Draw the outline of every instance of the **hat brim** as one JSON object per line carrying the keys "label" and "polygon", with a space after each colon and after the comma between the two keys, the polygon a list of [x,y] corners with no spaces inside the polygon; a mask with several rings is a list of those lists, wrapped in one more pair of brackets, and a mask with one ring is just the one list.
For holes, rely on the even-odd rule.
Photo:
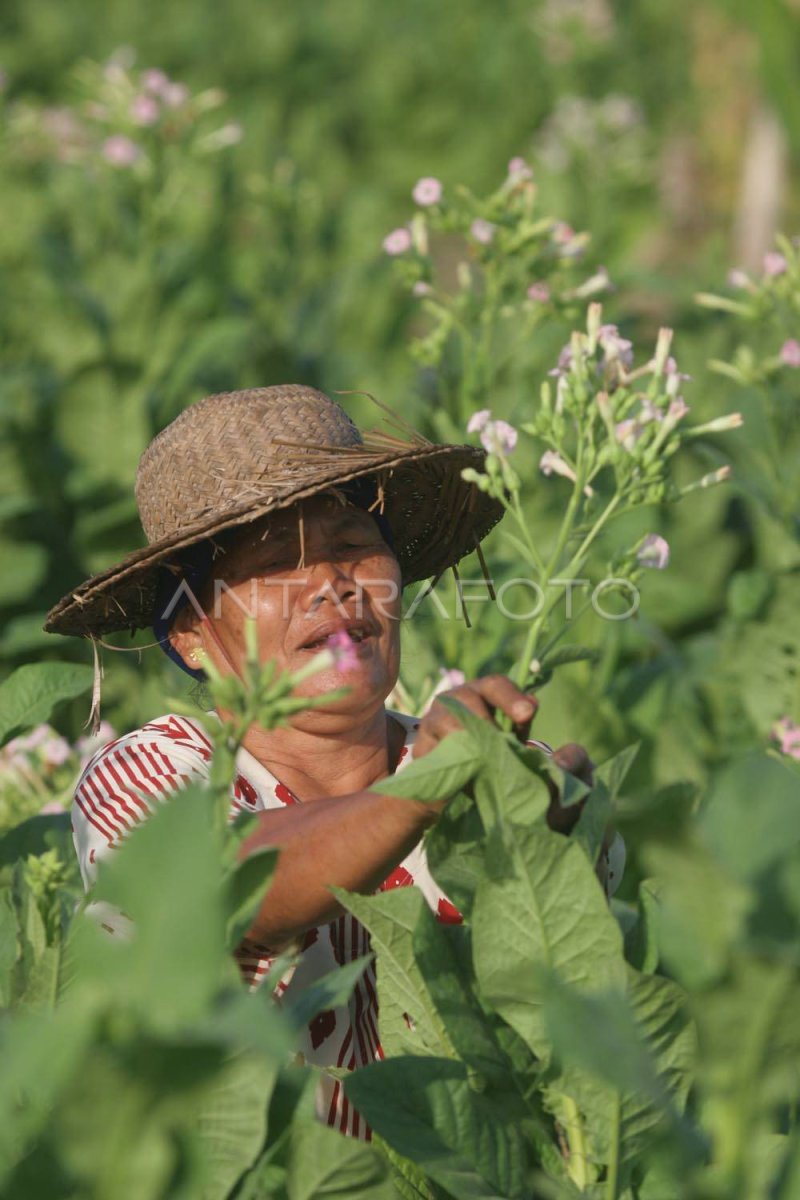
{"label": "hat brim", "polygon": [[355,479],[376,475],[384,514],[391,527],[404,585],[440,575],[475,548],[504,514],[501,503],[461,478],[463,468],[482,469],[486,453],[472,446],[439,445],[388,451],[361,457],[357,467],[342,460],[320,468],[312,483],[306,478],[258,500],[249,499],[221,514],[216,511],[176,534],[135,551],[116,564],[91,577],[60,600],[47,615],[44,631],[66,635],[87,636],[148,627],[152,624],[160,570],[172,561],[177,565],[180,551],[220,532],[244,524]]}

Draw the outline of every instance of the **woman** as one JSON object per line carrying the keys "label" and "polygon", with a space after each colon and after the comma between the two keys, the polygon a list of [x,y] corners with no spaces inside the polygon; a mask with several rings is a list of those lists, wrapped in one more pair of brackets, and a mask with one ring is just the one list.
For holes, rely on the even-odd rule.
{"label": "woman", "polygon": [[[370,792],[370,785],[426,753],[459,724],[451,712],[436,702],[421,721],[386,710],[384,703],[398,678],[402,585],[440,574],[474,547],[503,514],[499,505],[460,478],[464,466],[481,466],[484,452],[469,447],[436,446],[415,435],[410,443],[384,433],[363,438],[338,404],[310,388],[286,386],[214,396],[190,407],[152,441],[138,467],[136,495],[149,545],[66,596],[48,615],[47,630],[95,636],[105,631],[152,625],[161,646],[183,669],[201,677],[204,655],[223,673],[240,671],[244,655],[243,625],[246,615],[255,615],[261,660],[274,659],[280,669],[296,670],[333,637],[352,640],[346,694],[296,716],[289,727],[268,731],[252,725],[237,756],[230,810],[259,813],[258,825],[243,850],[274,844],[282,849],[274,880],[238,955],[244,977],[257,987],[278,951],[292,944],[301,946],[299,965],[278,984],[278,994],[296,989],[368,951],[368,933],[333,901],[330,884],[366,892],[416,883],[442,921],[461,920],[428,872],[421,837],[437,815],[435,808]],[[74,841],[87,889],[95,878],[98,860],[110,854],[133,826],[190,779],[206,777],[212,747],[200,723],[169,713],[110,743],[91,759],[78,783],[73,810]],[[318,1015],[305,1034],[304,1056],[320,1066],[356,1068],[380,1056],[374,967],[367,970],[347,1006]],[[488,676],[449,693],[485,720],[506,713],[518,736],[525,739],[537,705],[503,676]],[[365,1137],[366,1130],[336,1081],[325,1077],[319,1096],[320,1116],[344,1132]],[[576,774],[590,769],[585,751],[573,745],[555,753],[560,765]],[[308,680],[308,694],[322,695],[342,686],[332,667]],[[109,932],[123,932],[120,914],[102,914]]]}

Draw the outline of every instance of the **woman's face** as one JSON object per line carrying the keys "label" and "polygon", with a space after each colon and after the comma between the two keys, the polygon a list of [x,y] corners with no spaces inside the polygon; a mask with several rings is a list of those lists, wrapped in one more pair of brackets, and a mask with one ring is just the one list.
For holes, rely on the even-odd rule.
{"label": "woman's face", "polygon": [[[359,713],[382,704],[396,682],[399,666],[399,626],[401,611],[401,581],[399,565],[370,514],[330,496],[321,496],[241,530],[216,559],[212,576],[203,590],[202,603],[218,640],[238,672],[244,660],[244,623],[247,615],[255,616],[261,662],[273,659],[281,671],[297,671],[325,646],[327,638],[344,630],[354,640],[356,663],[344,676],[332,667],[310,677],[299,690],[305,695],[318,695],[346,685],[349,695],[331,703],[331,710]],[[202,647],[223,672],[231,670],[213,635],[188,604],[179,614],[170,637],[184,658],[195,648]]]}

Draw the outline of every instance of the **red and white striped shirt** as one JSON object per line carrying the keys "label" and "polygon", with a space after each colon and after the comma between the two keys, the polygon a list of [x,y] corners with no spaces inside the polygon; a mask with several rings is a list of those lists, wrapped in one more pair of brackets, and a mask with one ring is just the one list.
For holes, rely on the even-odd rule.
{"label": "red and white striped shirt", "polygon": [[[96,878],[98,861],[108,856],[136,824],[188,782],[207,778],[213,747],[201,724],[186,717],[168,713],[105,745],[87,764],[77,784],[72,810],[73,838],[85,888],[90,888]],[[365,970],[347,1005],[322,1012],[312,1020],[302,1036],[300,1048],[308,1062],[320,1067],[357,1068],[383,1056],[379,1038],[375,962]],[[349,913],[306,933],[298,963],[281,979],[276,989],[277,998],[299,991],[337,967],[370,952],[369,932]],[[244,748],[239,749],[236,760],[237,772],[231,786],[231,820],[240,813],[280,808],[298,802],[296,797]],[[418,844],[386,879],[379,890],[415,884],[442,922],[460,923],[460,915],[434,881],[428,869],[422,844]],[[371,1135],[364,1121],[348,1102],[339,1081],[322,1074],[317,1100],[319,1117],[345,1133],[366,1139]],[[267,947],[244,941],[236,953],[242,975],[251,988],[259,987],[275,958]],[[125,917],[108,905],[95,902],[87,907],[110,933],[124,936],[131,926]],[[398,770],[411,761],[418,720],[394,712],[390,713],[407,731]]]}

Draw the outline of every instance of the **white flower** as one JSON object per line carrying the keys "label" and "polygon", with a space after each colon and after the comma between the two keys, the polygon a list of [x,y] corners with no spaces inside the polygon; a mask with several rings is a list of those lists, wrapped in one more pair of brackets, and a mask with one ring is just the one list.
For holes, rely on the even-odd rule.
{"label": "white flower", "polygon": [[487,245],[493,240],[496,228],[496,225],[482,218],[478,218],[471,223],[470,231],[474,239],[482,244]]}
{"label": "white flower", "polygon": [[667,567],[670,557],[670,549],[666,540],[659,535],[651,534],[645,537],[639,547],[636,556],[639,563],[644,567],[661,570]]}
{"label": "white flower", "polygon": [[557,452],[548,449],[542,456],[539,463],[540,470],[547,476],[555,474],[568,478],[575,482],[576,476],[573,470]]}

